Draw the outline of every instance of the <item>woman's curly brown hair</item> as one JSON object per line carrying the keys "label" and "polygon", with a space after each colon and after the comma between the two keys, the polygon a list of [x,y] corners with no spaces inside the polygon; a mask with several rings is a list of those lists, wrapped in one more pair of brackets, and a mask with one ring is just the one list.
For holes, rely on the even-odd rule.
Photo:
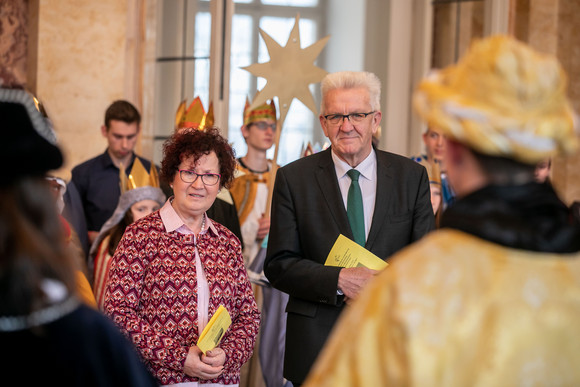
{"label": "woman's curly brown hair", "polygon": [[163,159],[161,164],[160,177],[169,184],[173,181],[176,174],[182,161],[193,156],[194,165],[202,156],[215,152],[219,162],[221,178],[220,181],[220,188],[224,187],[229,188],[234,178],[234,172],[236,167],[235,152],[224,137],[222,137],[217,127],[211,127],[202,131],[191,128],[185,129],[175,133],[163,144]]}

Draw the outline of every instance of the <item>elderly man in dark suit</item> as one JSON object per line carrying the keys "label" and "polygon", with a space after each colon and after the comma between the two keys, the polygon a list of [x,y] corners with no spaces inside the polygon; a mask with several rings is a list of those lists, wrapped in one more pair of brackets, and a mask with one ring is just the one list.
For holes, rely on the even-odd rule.
{"label": "elderly man in dark suit", "polygon": [[340,72],[327,75],[322,82],[321,127],[332,144],[329,149],[298,160],[278,170],[274,187],[270,231],[266,261],[264,267],[266,276],[274,287],[289,294],[284,376],[296,386],[302,383],[346,303],[356,298],[360,291],[377,272],[364,267],[348,268],[325,266],[324,263],[337,237],[342,234],[352,239],[384,260],[402,248],[417,240],[435,227],[427,175],[424,167],[407,158],[372,148],[372,135],[377,132],[381,121],[380,100],[380,82],[376,75],[366,72]]}

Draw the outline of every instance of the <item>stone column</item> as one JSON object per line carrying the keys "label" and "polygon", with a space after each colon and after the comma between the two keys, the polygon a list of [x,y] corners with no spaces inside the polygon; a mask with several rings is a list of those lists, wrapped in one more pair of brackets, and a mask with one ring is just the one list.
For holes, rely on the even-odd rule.
{"label": "stone column", "polygon": [[[515,24],[509,27],[518,39],[526,42],[539,51],[551,54],[558,57],[568,75],[569,82],[568,93],[576,112],[580,112],[580,47],[578,39],[578,27],[580,20],[580,0],[512,0],[515,14],[511,20]],[[551,181],[565,203],[569,205],[576,200],[580,200],[580,153],[572,157],[566,158],[557,157],[552,162]]]}

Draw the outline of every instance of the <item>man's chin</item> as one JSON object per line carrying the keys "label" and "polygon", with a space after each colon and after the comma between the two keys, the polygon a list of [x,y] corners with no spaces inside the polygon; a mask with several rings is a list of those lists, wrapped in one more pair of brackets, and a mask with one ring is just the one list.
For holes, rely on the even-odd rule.
{"label": "man's chin", "polygon": [[344,153],[355,153],[359,152],[362,146],[359,138],[343,138],[339,140],[333,145],[336,149],[340,149],[344,151]]}

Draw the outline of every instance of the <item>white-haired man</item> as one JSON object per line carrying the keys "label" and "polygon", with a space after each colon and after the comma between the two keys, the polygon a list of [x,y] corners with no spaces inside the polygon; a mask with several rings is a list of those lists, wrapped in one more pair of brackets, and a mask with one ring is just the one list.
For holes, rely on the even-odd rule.
{"label": "white-haired man", "polygon": [[272,216],[265,269],[265,273],[272,286],[289,294],[284,375],[295,387],[303,382],[346,302],[354,299],[377,272],[364,267],[346,268],[324,266],[326,258],[338,236],[342,234],[365,247],[379,257],[386,260],[394,253],[422,237],[434,227],[434,218],[430,199],[428,177],[424,167],[407,158],[372,148],[372,138],[381,123],[380,98],[380,82],[376,75],[366,72],[340,72],[327,75],[322,82],[321,127],[332,144],[329,149],[298,160],[278,170],[273,193]]}

